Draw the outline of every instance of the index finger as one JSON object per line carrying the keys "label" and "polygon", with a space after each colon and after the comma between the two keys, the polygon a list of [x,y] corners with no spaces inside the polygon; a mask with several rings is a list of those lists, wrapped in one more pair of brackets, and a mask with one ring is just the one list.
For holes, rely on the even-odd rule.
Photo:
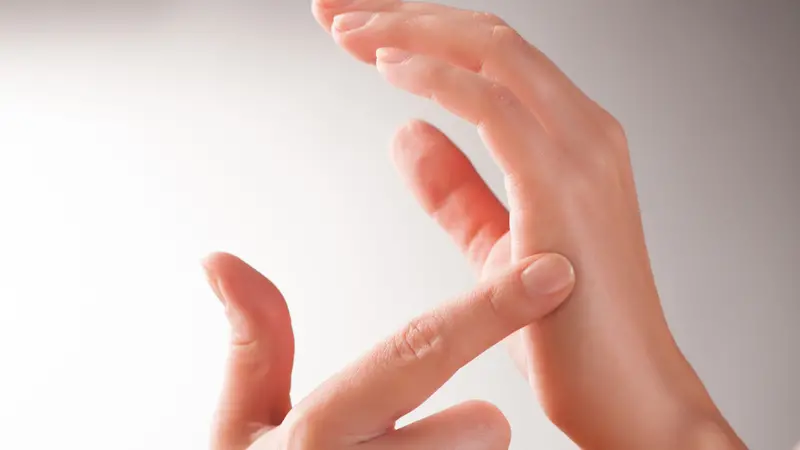
{"label": "index finger", "polygon": [[574,274],[570,262],[562,256],[550,254],[523,261],[507,273],[480,287],[473,292],[413,320],[400,331],[381,343],[364,357],[325,384],[296,410],[314,423],[314,428],[329,441],[341,437],[343,445],[368,441],[392,428],[396,421],[416,408],[432,395],[463,366],[519,329],[545,316],[557,308],[571,292],[574,282]]}

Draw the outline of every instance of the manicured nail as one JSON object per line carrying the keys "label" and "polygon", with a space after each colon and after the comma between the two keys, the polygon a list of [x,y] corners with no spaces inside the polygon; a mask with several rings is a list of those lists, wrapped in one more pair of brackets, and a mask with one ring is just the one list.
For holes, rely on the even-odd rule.
{"label": "manicured nail", "polygon": [[535,261],[526,269],[522,272],[522,280],[526,290],[531,298],[537,298],[554,294],[563,291],[573,284],[575,279],[575,275],[573,267],[569,260],[561,255],[553,254],[549,254],[543,256]]}
{"label": "manicured nail", "polygon": [[382,48],[377,50],[376,55],[378,62],[389,64],[399,64],[404,62],[413,56],[411,53],[406,51],[394,48]]}
{"label": "manicured nail", "polygon": [[332,27],[338,32],[346,32],[355,30],[366,26],[374,16],[374,14],[369,12],[353,12],[334,16]]}

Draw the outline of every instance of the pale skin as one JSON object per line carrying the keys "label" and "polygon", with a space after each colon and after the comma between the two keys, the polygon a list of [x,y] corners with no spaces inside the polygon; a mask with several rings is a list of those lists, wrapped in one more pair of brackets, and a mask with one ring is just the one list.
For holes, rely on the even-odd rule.
{"label": "pale skin", "polygon": [[[572,263],[577,282],[561,291],[570,293],[568,301],[549,296],[524,324],[504,324],[512,357],[536,393],[548,417],[583,449],[746,449],[721,414],[669,332],[649,263],[625,134],[619,123],[571,82],[544,54],[495,16],[433,4],[383,0],[315,0],[313,14],[335,42],[362,61],[370,63],[395,87],[433,100],[452,113],[474,124],[505,177],[509,208],[498,201],[460,150],[432,125],[415,121],[399,130],[392,149],[395,164],[422,206],[456,242],[487,287],[512,283],[523,265],[543,255],[564,255]],[[238,349],[234,346],[228,389],[223,399],[221,424],[214,438],[218,448],[343,448],[347,445],[369,445],[403,435],[388,423],[417,406],[459,367],[503,337],[498,329],[441,373],[410,370],[393,376],[391,381],[406,387],[422,382],[426,389],[389,407],[392,399],[379,400],[360,394],[387,382],[373,366],[381,359],[372,353],[356,364],[359,379],[339,375],[293,410],[288,399],[292,352],[274,348],[292,346],[288,314],[276,335],[263,334],[264,343],[246,348],[251,362],[236,364]],[[374,447],[379,448],[507,448],[505,424],[496,411],[478,402],[433,417],[410,433],[416,436],[468,436],[473,429],[502,430],[487,440],[457,441],[431,437],[435,445]],[[365,423],[348,436],[362,442],[325,439],[340,422],[325,416],[326,407]],[[298,434],[321,440],[285,447],[277,438],[281,429],[298,430],[295,418],[307,416],[311,410],[314,421]],[[458,323],[458,307],[444,308],[433,315],[440,323]],[[231,428],[262,436],[256,441],[226,440]],[[269,300],[277,311],[286,312],[282,301]],[[474,426],[473,418],[484,418],[489,427]],[[409,366],[431,364],[427,355]],[[422,378],[401,380],[401,375]],[[282,355],[275,364],[273,353]]]}
{"label": "pale skin", "polygon": [[233,329],[227,377],[213,435],[213,449],[228,450],[328,449],[335,450],[358,449],[372,450],[413,449],[507,449],[510,441],[510,427],[500,411],[484,402],[464,403],[400,429],[395,428],[396,421],[418,407],[464,365],[517,330],[551,313],[568,297],[574,285],[574,274],[570,262],[561,255],[539,255],[520,262],[463,297],[448,302],[413,321],[328,381],[296,406],[291,404],[290,391],[294,348],[291,323],[286,303],[275,286],[252,268],[232,255],[216,253],[206,260],[205,265],[211,285],[225,306]]}

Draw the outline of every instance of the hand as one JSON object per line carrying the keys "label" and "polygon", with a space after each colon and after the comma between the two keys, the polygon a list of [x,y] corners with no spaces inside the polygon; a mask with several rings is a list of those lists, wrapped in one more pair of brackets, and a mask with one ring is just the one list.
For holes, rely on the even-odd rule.
{"label": "hand", "polygon": [[481,277],[486,277],[516,261],[541,252],[560,252],[574,261],[580,280],[571,299],[559,312],[517,333],[510,342],[513,357],[536,391],[549,418],[583,448],[695,448],[695,442],[720,442],[728,448],[743,448],[673,340],[665,320],[649,263],[625,134],[617,121],[576,87],[550,60],[497,17],[433,4],[392,0],[316,0],[313,11],[319,22],[341,46],[363,61],[377,64],[378,70],[392,85],[432,100],[478,127],[480,135],[504,174],[510,212],[505,209],[487,187],[465,157],[439,130],[416,121],[399,132],[393,153],[400,170],[424,207],[456,241]]}
{"label": "hand", "polygon": [[407,449],[508,449],[510,437],[509,424],[494,406],[481,402],[464,403],[398,430],[394,423],[419,406],[464,365],[518,329],[547,315],[557,308],[570,293],[574,284],[574,273],[568,260],[558,255],[542,255],[526,259],[466,296],[444,305],[417,319],[320,387],[296,407],[292,408],[290,390],[294,348],[292,329],[287,306],[276,286],[243,262],[231,255],[219,254],[209,258],[205,265],[211,286],[225,306],[233,331],[228,371],[213,437],[213,448],[221,450],[336,449],[394,450]]}

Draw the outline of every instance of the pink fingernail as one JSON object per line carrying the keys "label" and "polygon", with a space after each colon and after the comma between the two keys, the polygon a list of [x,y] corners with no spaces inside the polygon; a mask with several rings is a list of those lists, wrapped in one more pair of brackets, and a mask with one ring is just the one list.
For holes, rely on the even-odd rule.
{"label": "pink fingernail", "polygon": [[569,260],[560,255],[552,254],[548,254],[535,261],[523,272],[522,277],[523,283],[530,297],[534,299],[560,292],[566,289],[574,283],[575,276],[573,268]]}
{"label": "pink fingernail", "polygon": [[398,64],[402,63],[406,61],[413,56],[412,53],[402,50],[394,48],[381,48],[376,52],[377,60],[382,63],[391,64]]}
{"label": "pink fingernail", "polygon": [[227,302],[225,310],[231,329],[232,338],[234,343],[243,344],[251,342],[254,338],[254,333],[245,313],[236,305],[232,302]]}
{"label": "pink fingernail", "polygon": [[338,15],[334,18],[332,28],[338,32],[347,32],[362,28],[368,24],[374,16],[374,14],[369,12],[352,12],[354,13],[349,13]]}
{"label": "pink fingernail", "polygon": [[254,337],[254,331],[248,321],[246,313],[242,310],[240,306],[229,300],[226,295],[225,290],[215,272],[209,268],[206,261],[202,261],[207,277],[208,283],[225,309],[225,313],[231,328],[232,338],[234,343],[244,344],[250,342]]}
{"label": "pink fingernail", "polygon": [[227,301],[220,287],[219,280],[214,271],[210,268],[208,263],[208,259],[201,261],[202,268],[203,267],[207,282],[216,296],[223,305],[226,305]]}

